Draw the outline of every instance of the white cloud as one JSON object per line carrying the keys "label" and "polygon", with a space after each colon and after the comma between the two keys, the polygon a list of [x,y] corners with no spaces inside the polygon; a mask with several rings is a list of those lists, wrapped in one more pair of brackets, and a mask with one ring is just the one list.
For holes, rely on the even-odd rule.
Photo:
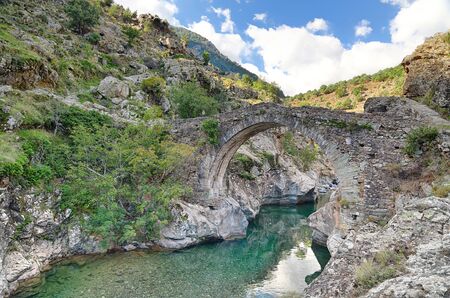
{"label": "white cloud", "polygon": [[314,20],[307,23],[306,27],[309,31],[314,32],[323,31],[327,31],[328,29],[328,24],[324,19],[320,18],[315,18]]}
{"label": "white cloud", "polygon": [[216,32],[215,28],[210,22],[207,17],[202,17],[201,21],[189,24],[188,28],[193,31],[203,36],[211,41],[223,54],[227,56],[232,60],[236,62],[240,62],[242,57],[244,57],[249,54],[249,49],[248,45],[242,38],[239,34],[228,33],[224,33]]}
{"label": "white cloud", "polygon": [[136,11],[140,14],[148,13],[157,15],[163,18],[168,20],[171,24],[176,25],[180,25],[180,22],[174,16],[178,13],[178,8],[175,3],[171,0],[115,0],[115,2],[129,8],[134,11]]}
{"label": "white cloud", "polygon": [[[352,77],[364,73],[373,73],[384,68],[398,65],[404,57],[412,52],[416,46],[423,42],[425,38],[437,32],[447,31],[450,26],[450,0],[419,0],[411,1],[385,0],[386,3],[394,4],[399,6],[399,11],[390,23],[391,42],[357,42],[349,47],[344,45],[338,38],[330,35],[322,35],[314,34],[312,25],[301,27],[291,27],[285,25],[268,29],[250,25],[246,31],[247,35],[252,39],[251,47],[262,57],[264,64],[264,69],[258,72],[269,81],[274,81],[278,83],[286,94],[291,95],[319,87],[323,84],[327,84]],[[370,23],[364,23],[366,29],[355,32],[360,36],[369,34]],[[244,64],[246,68],[253,71],[253,65]]]}
{"label": "white cloud", "polygon": [[370,22],[367,20],[364,19],[360,21],[356,27],[355,25],[355,36],[359,36],[364,37],[370,34],[373,30],[370,26]]}
{"label": "white cloud", "polygon": [[267,13],[256,13],[255,15],[254,13],[254,17],[253,20],[256,21],[260,21],[265,22],[267,19]]}
{"label": "white cloud", "polygon": [[390,27],[391,39],[393,43],[419,44],[419,43],[423,42],[424,38],[440,31],[447,31],[450,27],[450,1],[446,0],[417,0],[408,7],[403,7],[390,23]]}
{"label": "white cloud", "polygon": [[212,7],[213,11],[217,14],[217,16],[221,17],[221,16],[225,17],[225,21],[222,23],[221,28],[221,32],[228,33],[234,33],[234,31],[235,23],[232,21],[231,16],[231,10],[227,8],[226,9],[220,8],[216,8]]}

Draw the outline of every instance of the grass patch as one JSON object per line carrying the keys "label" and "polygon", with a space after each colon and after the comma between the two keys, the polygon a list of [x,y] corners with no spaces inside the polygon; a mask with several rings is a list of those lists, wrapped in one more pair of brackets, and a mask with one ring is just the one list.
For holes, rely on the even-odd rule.
{"label": "grass patch", "polygon": [[347,122],[342,120],[333,119],[326,121],[326,125],[328,126],[346,130],[353,132],[355,132],[363,130],[372,130],[373,128],[370,123],[365,123],[359,124],[358,122],[354,121]]}
{"label": "grass patch", "polygon": [[420,127],[413,130],[408,134],[406,141],[406,145],[404,149],[405,153],[411,156],[415,155],[419,150],[426,150],[430,145],[437,137],[439,133],[438,132],[437,128],[431,127]]}
{"label": "grass patch", "polygon": [[2,53],[8,53],[12,54],[13,58],[18,65],[24,65],[30,63],[40,62],[42,58],[37,53],[31,50],[27,44],[20,40],[15,37],[11,32],[13,28],[5,24],[0,24],[0,41],[4,44],[6,48]]}
{"label": "grass patch", "polygon": [[20,144],[16,139],[17,139],[17,135],[8,133],[0,133],[0,163],[14,163],[23,153]]}
{"label": "grass patch", "polygon": [[355,276],[355,281],[356,285],[360,290],[365,291],[370,289],[381,283],[386,280],[393,278],[397,275],[397,273],[403,269],[403,263],[405,260],[405,256],[401,253],[385,250],[386,251],[381,251],[376,254],[373,259],[368,260],[364,262],[356,269]]}

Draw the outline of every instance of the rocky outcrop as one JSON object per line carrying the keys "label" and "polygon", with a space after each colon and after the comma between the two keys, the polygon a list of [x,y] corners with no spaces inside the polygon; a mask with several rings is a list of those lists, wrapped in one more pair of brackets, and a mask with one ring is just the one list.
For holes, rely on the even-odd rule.
{"label": "rocky outcrop", "polygon": [[409,98],[424,97],[429,96],[434,104],[442,108],[450,110],[450,56],[449,58],[450,47],[449,38],[450,32],[437,34],[428,39],[414,51],[414,53],[408,56],[403,60],[402,64],[406,72],[406,80],[404,86],[404,95]]}
{"label": "rocky outcrop", "polygon": [[[371,222],[357,230],[350,233],[337,248],[332,259],[319,278],[312,283],[306,290],[306,297],[352,297],[362,295],[366,297],[447,297],[450,293],[450,251],[450,199],[431,197],[421,199],[416,197],[408,198],[404,197],[396,202],[397,207],[396,214],[383,228]],[[395,272],[386,278],[368,292],[362,286],[362,281],[356,281],[356,272],[364,261],[373,259],[376,254],[382,252],[395,253],[401,259],[400,264]]]}
{"label": "rocky outcrop", "polygon": [[62,213],[56,212],[55,204],[58,200],[58,195],[39,195],[32,192],[23,192],[19,190],[4,189],[0,189],[0,296],[4,297],[12,293],[20,286],[39,276],[41,272],[47,270],[52,263],[66,257],[81,254],[87,254],[98,253],[106,251],[95,238],[84,234],[78,224],[68,222],[70,212]]}
{"label": "rocky outcrop", "polygon": [[190,246],[210,240],[228,240],[245,237],[248,224],[246,217],[238,203],[232,198],[226,198],[217,209],[215,209],[187,203],[178,203],[176,207],[172,210],[173,216],[175,219],[171,224],[163,229],[161,233],[162,239],[155,243],[165,248],[176,249],[184,248]]}

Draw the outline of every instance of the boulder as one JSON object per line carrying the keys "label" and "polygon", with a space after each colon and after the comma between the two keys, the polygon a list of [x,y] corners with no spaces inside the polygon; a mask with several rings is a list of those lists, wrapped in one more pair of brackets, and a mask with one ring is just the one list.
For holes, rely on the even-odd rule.
{"label": "boulder", "polygon": [[110,76],[107,77],[101,81],[97,89],[98,93],[102,95],[103,97],[111,99],[114,98],[123,98],[123,99],[127,98],[130,94],[130,88],[127,83],[120,80],[114,77]]}

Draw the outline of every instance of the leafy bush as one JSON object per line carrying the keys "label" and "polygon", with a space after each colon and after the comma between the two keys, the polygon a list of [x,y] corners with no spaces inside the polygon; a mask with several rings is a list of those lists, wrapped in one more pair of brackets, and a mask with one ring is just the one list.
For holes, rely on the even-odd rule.
{"label": "leafy bush", "polygon": [[204,65],[208,65],[210,61],[210,56],[209,52],[205,51],[202,54],[203,61]]}
{"label": "leafy bush", "polygon": [[166,82],[164,78],[155,76],[157,77],[151,77],[146,79],[142,81],[141,86],[142,90],[148,94],[153,96],[155,97],[159,97],[161,96],[166,85]]}
{"label": "leafy bush", "polygon": [[341,98],[347,95],[348,95],[347,88],[345,84],[341,84],[336,88],[335,92],[337,96]]}
{"label": "leafy bush", "polygon": [[79,126],[83,126],[89,128],[93,128],[98,126],[111,125],[113,120],[107,116],[101,114],[95,111],[86,111],[76,107],[69,107],[61,112],[60,121],[62,126],[66,131],[70,131],[74,129]]}
{"label": "leafy bush", "polygon": [[237,167],[238,175],[238,176],[246,180],[255,180],[256,178],[251,174],[251,170],[253,167],[258,165],[255,161],[246,155],[241,153],[237,153],[233,156],[232,163]]}
{"label": "leafy bush", "polygon": [[413,130],[408,134],[406,141],[406,145],[404,150],[409,156],[413,156],[418,150],[423,149],[435,140],[439,134],[437,128],[431,127],[420,127]]}
{"label": "leafy bush", "polygon": [[94,45],[97,45],[101,39],[101,38],[100,34],[96,32],[93,32],[86,35],[85,38],[88,42]]}
{"label": "leafy bush", "polygon": [[135,20],[137,16],[137,12],[133,12],[129,9],[128,8],[126,9],[122,6],[117,4],[113,4],[108,10],[108,14],[117,19],[118,20],[120,20],[125,23],[131,23]]}
{"label": "leafy bush", "polygon": [[164,114],[162,109],[160,106],[154,105],[152,106],[146,110],[143,116],[143,119],[146,121],[152,120],[160,118],[163,118]]}
{"label": "leafy bush", "polygon": [[186,187],[168,179],[168,175],[172,173],[193,150],[189,145],[177,144],[171,141],[166,128],[156,126],[152,128],[147,128],[143,126],[127,126],[124,130],[108,126],[89,128],[80,126],[72,132],[73,154],[71,158],[72,163],[62,189],[63,193],[60,209],[70,208],[75,216],[84,217],[89,214],[88,220],[83,221],[88,231],[101,237],[106,244],[123,243],[133,240],[147,240],[157,237],[160,228],[170,221],[170,204],[173,199],[188,195],[190,191]]}
{"label": "leafy bush", "polygon": [[208,137],[208,142],[213,145],[218,145],[219,143],[219,137],[220,133],[219,128],[219,123],[220,122],[215,119],[207,119],[202,122],[202,129],[206,134]]}
{"label": "leafy bush", "polygon": [[372,79],[379,82],[388,80],[389,79],[395,79],[404,76],[404,71],[403,67],[401,65],[394,67],[385,69],[378,72],[373,75],[372,74]]}
{"label": "leafy bush", "polygon": [[140,34],[140,30],[135,28],[131,26],[125,26],[122,28],[122,32],[127,36],[128,40],[128,45],[131,46],[132,46],[137,38],[139,38]]}
{"label": "leafy bush", "polygon": [[15,183],[26,186],[31,186],[50,181],[54,177],[62,177],[65,173],[69,151],[68,147],[58,138],[42,130],[24,130],[19,132],[20,141],[15,143],[5,144],[0,140],[1,147],[8,146],[15,151],[14,156],[10,154],[0,160],[0,177],[10,177]]}
{"label": "leafy bush", "polygon": [[77,33],[82,34],[87,32],[94,26],[99,23],[100,14],[99,10],[96,6],[92,4],[87,0],[70,0],[65,7],[65,11],[68,16],[70,20],[69,24]]}
{"label": "leafy bush", "polygon": [[195,83],[189,82],[173,88],[170,94],[170,99],[174,106],[176,111],[180,116],[182,118],[192,118],[202,116],[210,116],[216,114],[218,111],[218,104],[213,98],[209,97],[204,89]]}
{"label": "leafy bush", "polygon": [[341,110],[349,110],[354,108],[356,106],[350,98],[346,98],[346,99],[341,100],[337,102],[336,101],[335,107],[336,109]]}

